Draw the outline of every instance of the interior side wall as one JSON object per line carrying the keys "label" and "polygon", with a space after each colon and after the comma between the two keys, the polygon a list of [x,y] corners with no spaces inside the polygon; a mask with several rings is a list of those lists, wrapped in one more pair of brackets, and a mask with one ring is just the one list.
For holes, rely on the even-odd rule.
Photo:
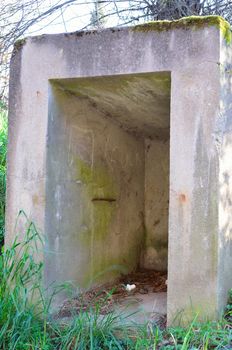
{"label": "interior side wall", "polygon": [[145,223],[146,240],[142,263],[144,268],[165,271],[167,270],[168,250],[168,225],[169,203],[169,140],[163,140],[155,139],[151,140],[147,139],[145,141]]}
{"label": "interior side wall", "polygon": [[46,210],[47,260],[45,265],[48,282],[72,280],[82,287],[88,287],[93,284],[102,283],[108,281],[121,273],[127,273],[139,264],[140,253],[144,235],[143,215],[144,193],[144,146],[142,140],[138,140],[112,122],[104,118],[100,112],[85,99],[68,94],[53,87],[49,105],[48,145],[46,199],[47,206]]}

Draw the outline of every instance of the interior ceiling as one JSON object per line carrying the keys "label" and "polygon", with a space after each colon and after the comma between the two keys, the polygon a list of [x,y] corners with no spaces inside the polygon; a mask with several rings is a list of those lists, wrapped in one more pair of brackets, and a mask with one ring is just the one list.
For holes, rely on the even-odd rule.
{"label": "interior ceiling", "polygon": [[159,72],[155,73],[146,73],[126,75],[104,76],[98,77],[54,80],[55,84],[60,86],[63,90],[72,94],[77,98],[87,100],[91,107],[95,108],[99,111],[106,117],[112,119],[127,131],[149,137],[169,138],[170,122],[170,93],[171,81],[169,72]]}

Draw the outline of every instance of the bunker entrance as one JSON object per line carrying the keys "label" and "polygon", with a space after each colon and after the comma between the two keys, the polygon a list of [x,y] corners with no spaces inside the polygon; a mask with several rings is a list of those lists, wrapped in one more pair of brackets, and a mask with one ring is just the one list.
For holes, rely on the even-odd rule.
{"label": "bunker entrance", "polygon": [[[128,289],[133,290],[133,296],[139,293],[143,306],[151,311],[155,303],[161,305],[161,312],[165,313],[166,305],[165,286],[167,270],[168,250],[169,165],[170,105],[170,72],[165,72],[85,78],[52,80],[50,83],[47,167],[46,202],[46,228],[47,236],[46,277],[49,283],[71,280],[83,291],[119,281],[120,285],[129,285]],[[160,280],[160,291],[162,295],[153,296],[158,290]]]}

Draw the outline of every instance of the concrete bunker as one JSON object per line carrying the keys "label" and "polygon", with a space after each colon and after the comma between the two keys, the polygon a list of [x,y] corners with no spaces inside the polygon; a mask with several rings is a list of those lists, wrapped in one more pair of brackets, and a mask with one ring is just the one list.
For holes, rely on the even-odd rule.
{"label": "concrete bunker", "polygon": [[[232,282],[231,268],[232,264],[231,225],[232,206],[231,125],[231,32],[229,24],[217,16],[183,18],[177,21],[157,21],[133,27],[32,37],[16,44],[11,63],[7,191],[6,239],[8,244],[15,239],[15,220],[22,209],[46,237],[46,247],[38,256],[45,264],[45,288],[52,282],[74,281],[83,289],[115,279],[122,273],[127,274],[138,266],[167,270],[167,237],[168,241],[168,269],[167,324],[179,323],[178,314],[182,323],[189,323],[199,313],[199,320],[216,319],[222,314]],[[23,234],[24,220],[21,224]]]}
{"label": "concrete bunker", "polygon": [[46,270],[49,283],[56,281],[73,280],[80,288],[87,288],[114,280],[118,277],[139,269],[167,272],[168,234],[169,177],[170,96],[171,77],[169,72],[161,72],[86,78],[51,80],[50,87],[47,150],[46,221],[46,231],[48,243]]}

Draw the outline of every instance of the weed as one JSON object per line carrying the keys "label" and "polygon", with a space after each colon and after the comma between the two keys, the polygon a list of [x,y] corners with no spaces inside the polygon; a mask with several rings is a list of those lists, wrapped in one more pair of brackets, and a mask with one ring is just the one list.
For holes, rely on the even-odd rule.
{"label": "weed", "polygon": [[[100,312],[102,305],[96,303],[87,311],[80,311],[67,320],[54,318],[51,313],[50,307],[54,293],[50,298],[46,298],[47,293],[43,290],[42,285],[43,266],[41,262],[36,262],[35,256],[43,243],[41,237],[34,224],[28,221],[24,236],[24,240],[19,242],[17,233],[15,240],[10,248],[3,249],[0,259],[0,349],[7,350],[67,350],[144,350],[181,350],[232,349],[231,306],[231,293],[226,310],[226,317],[219,322],[197,323],[197,316],[187,329],[178,327],[161,330],[154,324],[147,324],[140,326],[130,323],[125,315],[119,315],[112,312],[103,316]],[[65,285],[58,289],[64,292]],[[20,215],[25,215],[22,211]]]}

